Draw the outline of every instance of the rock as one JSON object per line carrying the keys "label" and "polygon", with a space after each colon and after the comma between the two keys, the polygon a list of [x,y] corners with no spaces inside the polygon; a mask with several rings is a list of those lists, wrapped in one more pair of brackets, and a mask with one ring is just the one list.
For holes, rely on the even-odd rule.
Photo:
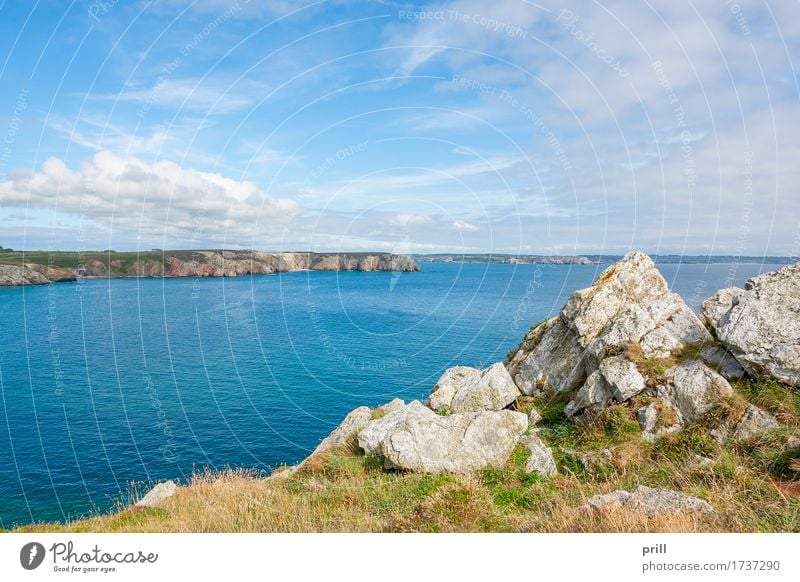
{"label": "rock", "polygon": [[449,409],[452,413],[473,412],[487,410],[502,410],[513,402],[518,397],[518,391],[504,364],[497,363],[482,371],[473,368],[459,367],[448,369],[439,380],[430,396],[430,406],[435,410]]}
{"label": "rock", "polygon": [[396,398],[389,402],[385,404],[378,407],[378,409],[384,412],[385,414],[399,410],[405,407],[405,403],[402,399]]}
{"label": "rock", "polygon": [[361,406],[348,413],[341,423],[328,436],[323,439],[315,449],[310,456],[318,455],[319,454],[347,444],[350,440],[372,420],[372,410],[365,406]]}
{"label": "rock", "polygon": [[[667,284],[649,257],[643,253],[632,252],[603,272],[591,287],[574,293],[558,316],[539,325],[530,332],[509,363],[510,373],[524,394],[545,395],[577,391],[609,355],[617,354],[629,344],[638,344],[646,358],[664,358],[688,345],[700,345],[712,339],[702,323],[678,295],[669,291]],[[616,394],[624,400],[640,385],[631,370],[631,374],[619,379],[628,379],[628,384],[616,386]],[[624,372],[619,360],[614,371]]]}
{"label": "rock", "polygon": [[454,397],[456,393],[464,384],[472,381],[480,377],[480,370],[471,367],[461,366],[457,366],[448,369],[444,372],[435,385],[429,397],[429,406],[434,410],[439,410],[450,409]]}
{"label": "rock", "polygon": [[751,279],[746,284],[744,289],[729,288],[718,292],[703,304],[702,313],[718,338],[752,376],[767,376],[790,386],[800,386],[800,262]]}
{"label": "rock", "polygon": [[580,508],[586,510],[600,510],[620,508],[644,514],[650,517],[666,513],[698,513],[710,515],[716,512],[709,503],[702,499],[671,490],[654,488],[640,485],[631,493],[620,490],[590,498],[585,505]]}
{"label": "rock", "polygon": [[670,406],[678,413],[679,419],[682,423],[699,420],[702,416],[716,406],[721,403],[722,399],[733,395],[733,390],[727,380],[698,360],[691,359],[680,363],[667,370],[665,374],[668,383],[658,387],[658,398]]}
{"label": "rock", "polygon": [[745,376],[745,370],[732,354],[723,348],[718,346],[707,346],[700,351],[698,355],[705,363],[720,373],[725,378],[730,381],[740,379]]}
{"label": "rock", "polygon": [[557,393],[569,391],[581,385],[585,377],[581,356],[584,348],[579,344],[577,335],[559,318],[554,318],[538,326],[540,337],[530,351],[519,350],[516,365],[517,372],[514,379],[521,392],[526,395],[545,396],[551,391]]}
{"label": "rock", "polygon": [[646,386],[645,379],[639,371],[635,363],[622,356],[617,356],[604,359],[600,365],[600,371],[615,399],[619,402],[624,402],[644,390]]}
{"label": "rock", "polygon": [[748,403],[746,407],[745,412],[741,419],[736,425],[733,431],[732,438],[736,441],[743,441],[750,440],[766,432],[779,426],[777,419],[771,414],[752,404]]}
{"label": "rock", "polygon": [[557,474],[557,469],[552,450],[550,447],[546,446],[539,436],[534,431],[533,433],[522,437],[519,442],[532,453],[527,461],[525,469],[527,473],[537,473],[543,477],[549,477]]}
{"label": "rock", "polygon": [[789,449],[800,448],[800,438],[799,438],[795,436],[790,436],[787,440],[786,445],[787,449]]}
{"label": "rock", "polygon": [[50,283],[45,275],[33,269],[26,265],[8,265],[0,264],[0,286],[40,285]]}
{"label": "rock", "polygon": [[528,415],[528,420],[529,426],[533,426],[539,423],[543,418],[541,414],[535,409],[531,409]]}
{"label": "rock", "polygon": [[504,466],[519,439],[528,427],[527,416],[523,413],[507,410],[473,412],[440,416],[417,401],[413,401],[401,409],[390,413],[378,420],[370,422],[358,436],[359,446],[369,455],[382,455],[386,467],[433,473],[448,471],[454,473],[465,473],[491,466]]}
{"label": "rock", "polygon": [[[637,420],[642,431],[642,437],[649,442],[654,442],[664,435],[678,430],[680,427],[677,416],[669,407],[660,401],[656,401],[640,408],[637,411]],[[675,418],[664,418],[668,414]]]}
{"label": "rock", "polygon": [[627,502],[631,495],[629,492],[622,490],[618,490],[605,494],[595,495],[587,500],[586,504],[585,504],[578,509],[589,511],[590,510],[601,510],[619,508],[623,506]]}
{"label": "rock", "polygon": [[159,505],[168,498],[173,496],[177,490],[177,486],[174,481],[170,480],[158,484],[154,487],[140,500],[134,505],[137,507],[155,507]]}
{"label": "rock", "polygon": [[565,414],[570,417],[584,410],[593,411],[604,408],[613,397],[612,393],[601,372],[597,370],[588,377],[585,383],[580,389],[573,400],[569,403],[565,409]]}

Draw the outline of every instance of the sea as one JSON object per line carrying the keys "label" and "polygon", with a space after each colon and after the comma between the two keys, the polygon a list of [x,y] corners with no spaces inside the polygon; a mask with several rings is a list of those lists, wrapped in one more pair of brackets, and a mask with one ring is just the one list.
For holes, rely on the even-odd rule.
{"label": "sea", "polygon": [[[425,399],[443,370],[455,365],[486,366],[503,359],[533,324],[556,314],[573,291],[589,286],[607,265],[531,265],[423,262],[418,273],[304,272],[221,279],[98,279],[33,287],[0,289],[0,529],[44,521],[65,521],[114,509],[160,480],[188,481],[194,472],[242,467],[268,473],[273,467],[301,461],[353,408],[361,405],[376,406],[394,399]],[[737,284],[780,265],[744,263],[658,265],[669,285],[695,309],[717,289]]]}

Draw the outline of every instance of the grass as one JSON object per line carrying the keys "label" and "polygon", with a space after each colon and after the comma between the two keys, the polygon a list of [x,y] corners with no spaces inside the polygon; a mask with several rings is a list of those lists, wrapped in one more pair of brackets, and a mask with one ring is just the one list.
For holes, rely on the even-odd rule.
{"label": "grass", "polygon": [[[316,456],[293,474],[281,468],[274,479],[247,469],[200,473],[157,508],[120,507],[115,513],[84,518],[64,524],[41,523],[18,528],[25,532],[529,532],[800,532],[800,447],[787,447],[787,438],[800,433],[797,422],[787,424],[748,443],[720,444],[710,435],[707,424],[736,413],[747,400],[796,420],[799,401],[796,392],[768,382],[737,382],[737,395],[707,417],[651,444],[642,439],[634,414],[642,399],[630,406],[616,405],[580,423],[565,420],[563,413],[566,395],[551,400],[523,398],[515,405],[520,410],[534,406],[542,415],[538,434],[553,449],[560,474],[548,479],[524,472],[530,451],[517,445],[506,467],[491,467],[470,475],[424,474],[384,470],[381,458],[362,456],[353,442]],[[718,516],[666,515],[650,518],[623,510],[588,512],[578,509],[590,496],[620,489],[631,490],[640,484],[673,489],[706,499],[718,510]],[[710,460],[696,462],[697,455]]]}

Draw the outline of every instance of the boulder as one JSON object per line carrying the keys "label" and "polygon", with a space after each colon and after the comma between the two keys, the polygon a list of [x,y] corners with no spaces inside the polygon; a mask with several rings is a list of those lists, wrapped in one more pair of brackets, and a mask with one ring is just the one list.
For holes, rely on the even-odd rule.
{"label": "boulder", "polygon": [[740,421],[737,423],[732,436],[735,441],[746,441],[755,438],[768,431],[778,427],[779,423],[773,415],[754,405],[748,403],[746,407],[745,412]]}
{"label": "boulder", "polygon": [[323,439],[315,449],[310,456],[318,455],[319,454],[347,444],[349,440],[367,425],[372,419],[372,411],[369,407],[361,406],[348,413],[339,425],[328,436]]}
{"label": "boulder", "polygon": [[147,507],[145,508],[155,507],[159,505],[168,498],[173,496],[177,490],[177,486],[175,482],[170,480],[158,484],[151,489],[144,497],[135,504],[136,507]]}
{"label": "boulder", "polygon": [[736,358],[751,376],[767,376],[790,386],[800,386],[800,262],[751,279],[746,284],[744,289],[730,288],[719,291],[702,305],[702,313],[720,341]]}
{"label": "boulder", "polygon": [[519,442],[531,452],[530,456],[527,461],[525,469],[527,473],[537,473],[542,477],[549,477],[557,474],[557,469],[553,454],[552,449],[543,442],[536,432],[532,432],[531,434],[523,436]]}
{"label": "boulder", "polygon": [[604,359],[600,365],[600,371],[610,391],[618,402],[624,402],[644,390],[646,386],[645,379],[639,371],[635,363],[622,356],[615,356]]}
{"label": "boulder", "polygon": [[437,383],[430,397],[430,407],[435,410],[449,409],[452,413],[473,412],[487,410],[502,410],[512,403],[518,397],[518,391],[504,364],[497,363],[484,370],[464,367],[452,368],[446,371]]}
{"label": "boulder", "polygon": [[667,513],[697,513],[710,515],[715,513],[713,507],[705,500],[679,492],[667,489],[651,488],[640,484],[632,493],[620,490],[590,498],[585,505],[579,508],[585,510],[600,510],[621,508],[635,512],[642,513],[650,517]]}
{"label": "boulder", "polygon": [[371,422],[358,435],[359,446],[369,455],[379,455],[383,457],[385,467],[432,473],[444,472],[465,473],[491,466],[502,466],[506,464],[520,437],[528,427],[527,414],[509,410],[473,412],[440,416],[417,401],[413,401],[401,409],[391,412],[382,418]]}
{"label": "boulder", "polygon": [[610,389],[604,377],[601,372],[598,370],[590,374],[583,386],[577,392],[574,399],[569,403],[565,409],[565,414],[570,417],[582,411],[586,410],[591,412],[604,408],[613,397]]}
{"label": "boulder", "polygon": [[727,380],[700,361],[695,359],[688,359],[666,370],[665,375],[667,383],[658,387],[658,398],[677,412],[681,423],[696,421],[716,406],[721,403],[724,398],[733,395],[733,390]]}
{"label": "boulder", "polygon": [[451,407],[453,398],[458,390],[466,383],[480,377],[480,370],[471,367],[461,366],[457,366],[448,369],[444,372],[435,385],[429,397],[429,405],[432,409],[437,410],[449,409]]}
{"label": "boulder", "polygon": [[[645,358],[665,358],[688,345],[699,345],[712,341],[711,336],[699,319],[678,295],[670,291],[666,282],[648,256],[639,252],[632,252],[603,272],[591,287],[574,293],[558,316],[539,325],[530,332],[509,363],[510,372],[522,392],[539,396],[578,390],[607,357],[616,355],[629,344],[638,344]],[[640,386],[632,368],[618,360],[609,370],[618,380],[630,382],[616,385],[615,395],[625,399]]]}

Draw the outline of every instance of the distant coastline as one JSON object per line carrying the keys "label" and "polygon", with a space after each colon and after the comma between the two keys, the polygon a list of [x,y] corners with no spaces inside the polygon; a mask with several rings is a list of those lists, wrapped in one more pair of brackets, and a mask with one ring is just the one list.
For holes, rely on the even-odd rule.
{"label": "distant coastline", "polygon": [[247,275],[264,275],[287,272],[306,271],[388,271],[411,272],[420,270],[414,260],[407,256],[384,253],[330,253],[296,252],[271,253],[252,250],[154,250],[143,252],[91,251],[16,251],[0,247],[0,286],[44,285],[56,282],[73,281],[85,278],[130,278],[163,277],[169,278],[232,277]]}
{"label": "distant coastline", "polygon": [[[622,259],[623,255],[590,254],[580,255],[525,255],[482,253],[469,254],[449,253],[437,253],[435,254],[414,254],[410,256],[417,262],[495,263],[504,264],[548,264],[555,265],[562,264],[585,265],[613,263]],[[667,254],[663,255],[651,254],[651,257],[656,264],[715,264],[724,263],[791,264],[797,261],[798,257],[776,256],[699,255],[687,255]]]}

